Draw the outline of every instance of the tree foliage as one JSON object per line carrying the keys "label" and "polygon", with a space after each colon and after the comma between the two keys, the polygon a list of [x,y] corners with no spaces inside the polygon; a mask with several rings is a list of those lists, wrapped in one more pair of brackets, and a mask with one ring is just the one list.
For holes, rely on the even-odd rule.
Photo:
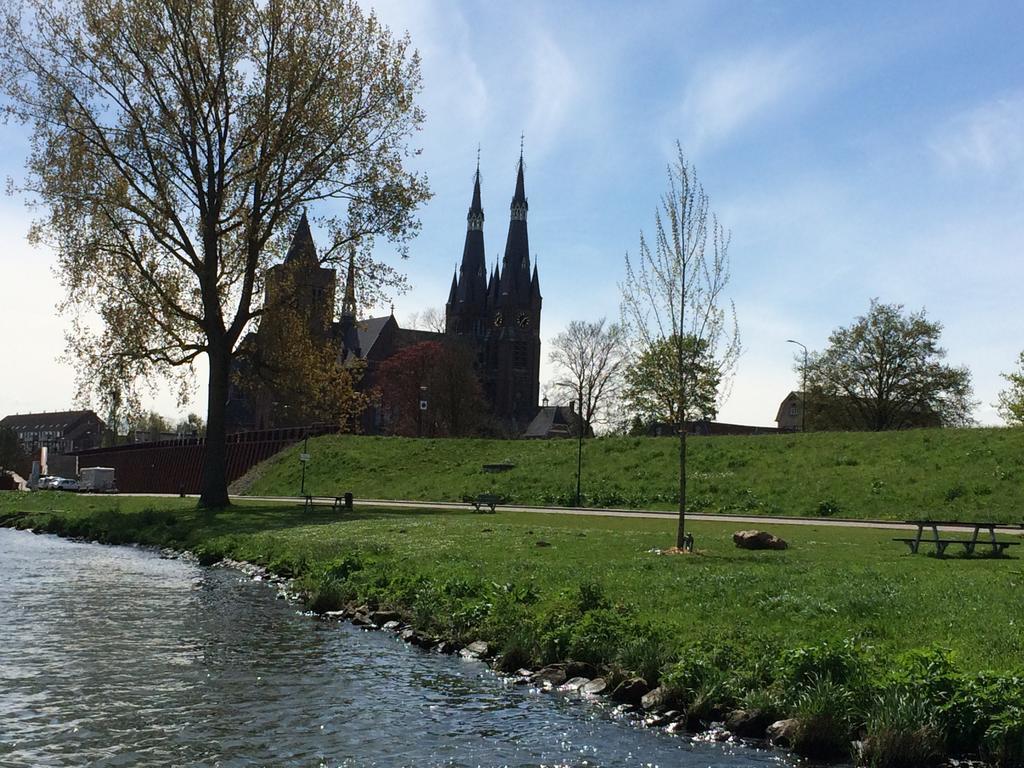
{"label": "tree foliage", "polygon": [[304,207],[320,202],[329,213],[319,219],[334,241],[323,257],[328,260],[354,241],[367,253],[374,235],[384,235],[402,246],[418,227],[412,212],[428,195],[425,179],[405,169],[410,140],[423,118],[413,100],[420,87],[419,61],[407,38],[396,38],[353,0],[309,0],[304,2],[229,0],[74,0],[56,5],[42,0],[6,0],[0,19],[0,79],[11,100],[7,113],[34,126],[25,191],[45,211],[34,228],[35,240],[53,244],[74,325],[70,338],[88,392],[129,402],[136,382],[173,376],[187,393],[193,361],[204,355],[209,365],[206,446],[200,504],[227,505],[225,466],[225,405],[233,353],[260,312],[260,280],[267,265],[281,255],[288,232]]}
{"label": "tree foliage", "polygon": [[672,424],[701,419],[714,419],[717,414],[717,397],[721,374],[718,367],[708,353],[707,342],[688,337],[682,341],[685,358],[693,368],[683,375],[690,381],[690,390],[686,399],[685,411],[680,411],[681,404],[678,394],[682,385],[676,363],[679,344],[676,338],[658,340],[638,356],[626,370],[623,397],[625,407],[632,416],[644,424],[659,422]]}
{"label": "tree foliage", "polygon": [[[677,144],[676,160],[668,169],[668,187],[656,216],[653,243],[641,234],[638,256],[625,258],[626,276],[621,286],[623,319],[641,354],[654,350],[663,342],[674,346],[672,361],[678,386],[676,413],[686,414],[698,397],[699,357],[704,356],[718,372],[718,398],[724,398],[740,352],[739,332],[733,305],[724,306],[724,292],[730,277],[729,236],[710,209],[710,202],[693,166],[687,164],[681,146]],[[677,547],[683,547],[685,532],[686,498],[686,430],[680,425],[679,458],[679,524],[677,530]]]}
{"label": "tree foliage", "polygon": [[810,355],[807,372],[807,397],[808,421],[817,429],[888,430],[927,426],[957,426],[971,423],[972,395],[969,371],[964,367],[952,367],[943,363],[947,352],[938,345],[942,325],[927,319],[924,310],[906,315],[902,305],[885,304],[872,300],[867,314],[857,318],[851,326],[832,331],[826,351]]}
{"label": "tree foliage", "polygon": [[1009,386],[998,394],[997,408],[1000,415],[1008,425],[1017,426],[1024,426],[1024,351],[1019,355],[1017,370],[1006,374],[1000,374],[1008,382]]}
{"label": "tree foliage", "polygon": [[[384,423],[390,433],[408,436],[464,436],[478,434],[486,409],[481,388],[474,370],[474,357],[469,347],[460,344],[429,341],[416,344],[400,350],[380,365],[377,378],[380,382],[381,402]],[[421,410],[419,406],[421,394],[425,396],[428,408]]]}
{"label": "tree foliage", "polygon": [[572,320],[565,330],[554,337],[549,359],[556,366],[557,376],[552,383],[552,391],[562,398],[574,400],[577,404],[585,435],[597,424],[607,423],[621,392],[628,351],[628,343],[624,328],[617,323],[606,324],[606,318],[593,322]]}

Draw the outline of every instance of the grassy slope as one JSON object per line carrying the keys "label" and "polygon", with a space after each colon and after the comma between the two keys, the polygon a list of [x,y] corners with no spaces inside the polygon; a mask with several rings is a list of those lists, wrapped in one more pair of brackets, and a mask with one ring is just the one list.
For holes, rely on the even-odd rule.
{"label": "grassy slope", "polygon": [[[672,557],[650,554],[649,549],[671,544],[673,523],[663,521],[504,513],[482,516],[466,513],[365,511],[340,518],[324,512],[304,516],[299,508],[253,504],[212,515],[199,513],[186,500],[85,497],[53,493],[31,495],[0,492],[0,522],[17,514],[23,524],[112,540],[133,540],[215,552],[311,574],[344,554],[357,553],[368,576],[349,585],[359,599],[397,601],[436,630],[487,636],[489,623],[484,613],[477,621],[472,606],[491,604],[495,584],[534,591],[537,599],[528,609],[536,617],[551,616],[579,584],[597,583],[610,602],[626,610],[634,626],[650,625],[679,649],[699,641],[776,649],[855,637],[890,654],[927,645],[954,649],[963,669],[1012,669],[1024,658],[1024,634],[1020,598],[1024,579],[1019,560],[912,557],[884,531],[805,526],[773,526],[772,530],[789,540],[793,548],[784,552],[737,551],[729,538],[736,525],[697,522],[693,527],[701,557]],[[402,599],[403,585],[420,584]],[[537,547],[538,539],[553,546]]]}
{"label": "grassy slope", "polygon": [[[903,519],[929,517],[1019,522],[1024,519],[1024,429],[967,429],[963,430],[919,430],[894,433],[821,433],[743,437],[690,438],[689,492],[693,511],[813,516],[825,513],[843,517]],[[310,440],[306,487],[313,494],[334,495],[351,490],[358,497],[457,501],[484,492],[497,492],[512,502],[531,504],[571,504],[575,495],[576,447],[575,441],[421,440],[352,436],[327,436]],[[670,438],[607,438],[588,441],[584,447],[583,489],[587,505],[671,509],[676,502],[677,442]],[[297,495],[300,487],[299,444],[266,461],[243,480],[247,494]],[[483,463],[514,462],[516,469],[500,474],[483,473]]]}

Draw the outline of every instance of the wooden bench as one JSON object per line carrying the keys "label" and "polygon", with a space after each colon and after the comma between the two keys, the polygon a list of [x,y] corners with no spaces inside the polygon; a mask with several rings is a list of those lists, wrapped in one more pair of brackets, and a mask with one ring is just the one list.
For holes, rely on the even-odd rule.
{"label": "wooden bench", "polygon": [[[966,555],[974,554],[979,545],[988,549],[991,556],[1002,556],[1008,547],[1020,545],[1020,541],[1000,541],[996,539],[996,528],[1007,527],[996,523],[981,522],[940,521],[908,521],[906,523],[917,526],[917,535],[909,538],[901,537],[892,539],[908,545],[911,554],[916,554],[920,549],[921,543],[932,544],[935,548],[936,557],[943,557],[950,544],[963,545]],[[940,538],[939,526],[973,529],[973,533],[970,538]],[[988,532],[988,538],[979,539],[979,534],[983,530]],[[930,529],[931,536],[925,537],[925,529]]]}
{"label": "wooden bench", "polygon": [[487,493],[478,494],[475,499],[470,502],[476,512],[482,512],[481,507],[486,507],[490,513],[494,513],[497,505],[501,503],[501,498],[495,494]]}
{"label": "wooden bench", "polygon": [[[333,497],[333,503],[331,508],[332,512],[351,511],[353,507],[352,502],[352,493],[346,493],[342,495]],[[303,511],[308,513],[313,511],[314,505],[313,496],[308,494],[304,498],[304,502]]]}

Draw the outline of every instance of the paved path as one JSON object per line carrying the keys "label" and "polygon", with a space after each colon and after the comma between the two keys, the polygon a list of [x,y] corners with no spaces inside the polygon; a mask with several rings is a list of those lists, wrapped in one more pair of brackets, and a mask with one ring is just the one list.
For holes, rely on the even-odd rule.
{"label": "paved path", "polygon": [[[916,525],[893,521],[840,519],[808,517],[772,516],[690,513],[686,519],[694,521],[723,522],[758,525],[793,525],[885,529],[892,530],[917,530]],[[509,505],[498,505],[502,511],[523,512],[546,514],[674,520],[678,517],[675,512],[597,508],[572,508],[547,506]],[[465,503],[415,501],[411,500],[358,499],[354,501],[354,507],[369,507],[403,509],[430,509],[464,511],[470,507]],[[240,502],[253,501],[303,504],[303,497],[243,496],[231,496],[232,500]],[[313,504],[320,506],[330,506],[334,504],[334,497],[313,497]],[[1008,528],[998,529],[1001,534],[1024,535],[1024,528]],[[940,530],[958,531],[963,530],[972,531],[973,525],[963,526],[940,526]]]}

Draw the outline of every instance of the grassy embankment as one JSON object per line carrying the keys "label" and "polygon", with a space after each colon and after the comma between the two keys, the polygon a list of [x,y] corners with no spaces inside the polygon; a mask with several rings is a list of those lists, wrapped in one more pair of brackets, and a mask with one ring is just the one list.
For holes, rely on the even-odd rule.
{"label": "grassy embankment", "polygon": [[[1015,523],[1024,521],[1024,429],[953,429],[876,433],[821,433],[743,437],[689,438],[689,497],[691,510],[699,512],[893,519],[976,519]],[[497,493],[512,503],[570,505],[575,501],[576,441],[422,440],[352,436],[326,436],[310,440],[306,487],[314,495],[335,495],[351,490],[357,497],[457,501],[485,492]],[[670,438],[603,438],[584,443],[583,505],[594,506],[670,509],[677,503],[677,442]],[[256,467],[237,487],[251,495],[299,495],[301,443]],[[516,468],[496,475],[483,472],[483,463],[514,463]]]}
{"label": "grassy embankment", "polygon": [[[484,638],[499,648],[509,669],[571,659],[605,666],[612,677],[636,672],[665,686],[693,720],[712,720],[737,707],[760,710],[769,718],[796,716],[803,725],[796,747],[806,753],[843,752],[851,737],[866,735],[875,748],[873,765],[918,765],[933,751],[980,752],[1004,767],[1024,760],[1024,620],[1021,560],[911,556],[888,532],[813,526],[772,526],[792,544],[787,552],[738,551],[729,539],[735,524],[695,523],[699,556],[658,556],[648,550],[672,544],[671,521],[532,514],[363,510],[339,517],[322,510],[305,516],[300,508],[253,504],[210,515],[181,500],[0,493],[0,522],[112,542],[131,541],[191,549],[210,561],[225,556],[256,562],[296,578],[314,608],[327,611],[351,602],[398,609],[418,630],[463,642]],[[905,763],[885,762],[893,754],[913,758]]]}

